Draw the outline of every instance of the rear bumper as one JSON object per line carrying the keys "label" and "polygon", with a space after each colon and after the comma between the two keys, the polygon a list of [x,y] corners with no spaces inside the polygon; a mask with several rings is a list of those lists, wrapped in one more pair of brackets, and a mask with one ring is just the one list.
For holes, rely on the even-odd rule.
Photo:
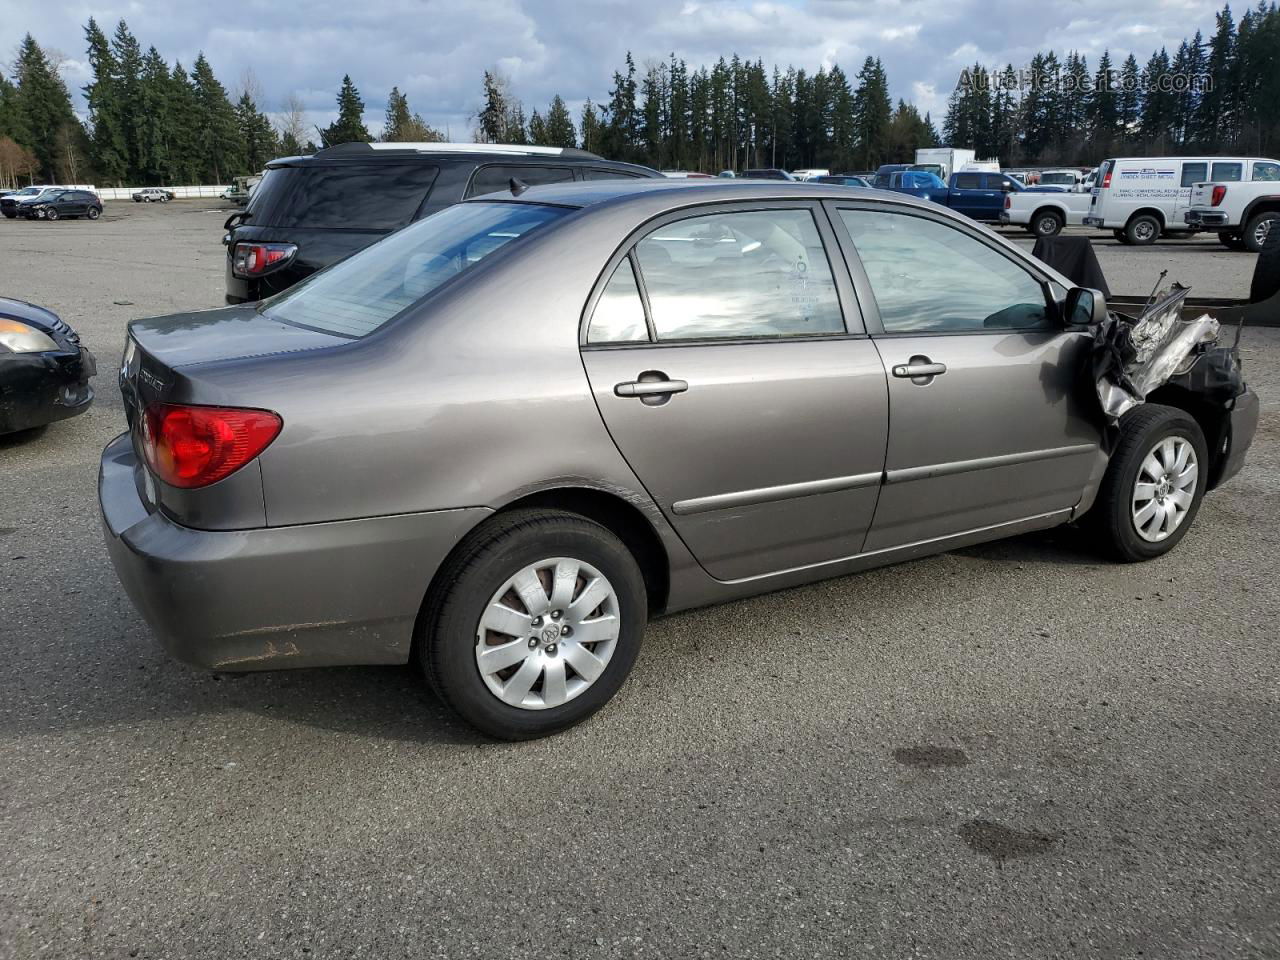
{"label": "rear bumper", "polygon": [[89,381],[96,373],[96,361],[90,352],[82,348],[77,352],[70,351],[30,354],[5,354],[0,357],[0,435],[30,429],[73,417],[86,411],[92,404],[94,393]]}
{"label": "rear bumper", "polygon": [[1185,213],[1183,218],[1185,223],[1189,226],[1196,229],[1220,229],[1228,226],[1228,218],[1226,213],[1221,211],[1206,211],[1190,210]]}
{"label": "rear bumper", "polygon": [[1237,474],[1243,467],[1248,450],[1255,436],[1259,419],[1259,398],[1251,388],[1246,387],[1245,392],[1236,398],[1228,417],[1229,429],[1226,440],[1228,449],[1220,471],[1212,486],[1217,487]]}
{"label": "rear bumper", "polygon": [[458,540],[491,511],[475,508],[297,526],[231,531],[204,531],[183,526],[148,508],[137,488],[137,463],[128,434],[113,439],[103,452],[99,480],[99,497],[106,547],[125,591],[165,648],[178,659],[199,667],[237,671],[329,665],[404,663],[409,658],[415,621],[427,588],[438,567]]}

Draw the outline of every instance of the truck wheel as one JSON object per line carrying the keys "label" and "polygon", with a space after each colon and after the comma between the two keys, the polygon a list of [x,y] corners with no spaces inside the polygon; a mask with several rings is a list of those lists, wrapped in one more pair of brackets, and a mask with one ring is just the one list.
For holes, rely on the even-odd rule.
{"label": "truck wheel", "polygon": [[1128,412],[1120,421],[1121,438],[1111,458],[1095,503],[1088,515],[1100,545],[1118,561],[1135,562],[1156,558],[1172,550],[1185,535],[1198,511],[1208,478],[1209,460],[1204,435],[1195,420],[1181,409],[1155,404],[1143,404]]}
{"label": "truck wheel", "polygon": [[1245,249],[1243,239],[1240,235],[1225,231],[1222,231],[1217,234],[1220,243],[1229,249],[1239,251]]}
{"label": "truck wheel", "polygon": [[621,687],[637,658],[647,618],[647,597],[642,572],[628,548],[607,529],[579,515],[555,510],[522,510],[490,518],[463,541],[442,570],[425,604],[415,645],[417,661],[439,697],[479,730],[500,739],[523,740],[549,735],[580,722],[601,708]]}
{"label": "truck wheel", "polygon": [[1126,241],[1132,245],[1149,245],[1153,243],[1160,237],[1161,227],[1159,220],[1155,216],[1148,214],[1141,214],[1131,219],[1125,229]]}
{"label": "truck wheel", "polygon": [[1280,229],[1273,228],[1269,232],[1265,243],[1256,261],[1251,285],[1250,302],[1255,303],[1266,301],[1280,292]]}
{"label": "truck wheel", "polygon": [[1043,237],[1051,237],[1060,233],[1064,226],[1062,215],[1055,211],[1049,210],[1047,211],[1040,211],[1035,214],[1032,221],[1032,231],[1035,235]]}
{"label": "truck wheel", "polygon": [[1243,233],[1243,242],[1246,250],[1256,253],[1261,252],[1267,240],[1277,221],[1280,221],[1280,214],[1268,211],[1252,217],[1247,224]]}

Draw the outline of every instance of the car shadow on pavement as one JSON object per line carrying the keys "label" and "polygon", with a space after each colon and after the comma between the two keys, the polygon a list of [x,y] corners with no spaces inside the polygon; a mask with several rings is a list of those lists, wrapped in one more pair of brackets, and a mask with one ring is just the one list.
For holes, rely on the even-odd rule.
{"label": "car shadow on pavement", "polygon": [[1034,532],[1007,539],[993,541],[951,551],[957,555],[991,562],[1039,564],[1092,567],[1107,567],[1112,563],[1090,544],[1087,534],[1081,530],[1069,527],[1057,527],[1047,530]]}

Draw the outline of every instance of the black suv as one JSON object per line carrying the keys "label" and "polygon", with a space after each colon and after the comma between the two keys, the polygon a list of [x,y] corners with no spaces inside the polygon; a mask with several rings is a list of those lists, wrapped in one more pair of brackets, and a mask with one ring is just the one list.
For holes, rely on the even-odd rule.
{"label": "black suv", "polygon": [[485,144],[348,143],[319,151],[311,156],[280,159],[270,162],[245,211],[227,220],[226,301],[231,304],[259,300],[284,290],[312,273],[367,246],[397,229],[469,197],[510,190],[513,177],[527,185],[569,181],[661,177],[657,171],[641,166],[605,160],[594,154],[576,149]]}
{"label": "black suv", "polygon": [[19,202],[16,208],[17,215],[30,219],[43,219],[52,221],[64,218],[74,219],[83,216],[91,220],[98,220],[103,210],[103,205],[97,195],[89,191],[81,190],[64,189],[44,192],[36,197]]}

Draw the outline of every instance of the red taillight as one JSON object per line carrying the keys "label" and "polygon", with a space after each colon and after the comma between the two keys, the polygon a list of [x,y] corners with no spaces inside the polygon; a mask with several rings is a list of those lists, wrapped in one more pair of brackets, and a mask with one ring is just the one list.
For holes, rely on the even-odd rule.
{"label": "red taillight", "polygon": [[171,404],[155,404],[147,408],[143,421],[143,451],[149,467],[161,481],[179,488],[197,488],[212,484],[236,471],[259,455],[277,437],[283,422],[277,414],[263,410]]}
{"label": "red taillight", "polygon": [[1227,187],[1223,185],[1215,185],[1212,190],[1211,206],[1217,207],[1221,204],[1227,192]]}
{"label": "red taillight", "polygon": [[1009,210],[1012,206],[1012,193],[1005,195],[1004,204],[1004,209]]}
{"label": "red taillight", "polygon": [[260,276],[283,265],[292,259],[297,250],[296,245],[289,243],[262,243],[240,242],[234,246],[232,268],[235,275],[242,277],[253,277]]}
{"label": "red taillight", "polygon": [[1103,177],[1101,185],[1103,189],[1109,188],[1112,176],[1112,171],[1109,167]]}

